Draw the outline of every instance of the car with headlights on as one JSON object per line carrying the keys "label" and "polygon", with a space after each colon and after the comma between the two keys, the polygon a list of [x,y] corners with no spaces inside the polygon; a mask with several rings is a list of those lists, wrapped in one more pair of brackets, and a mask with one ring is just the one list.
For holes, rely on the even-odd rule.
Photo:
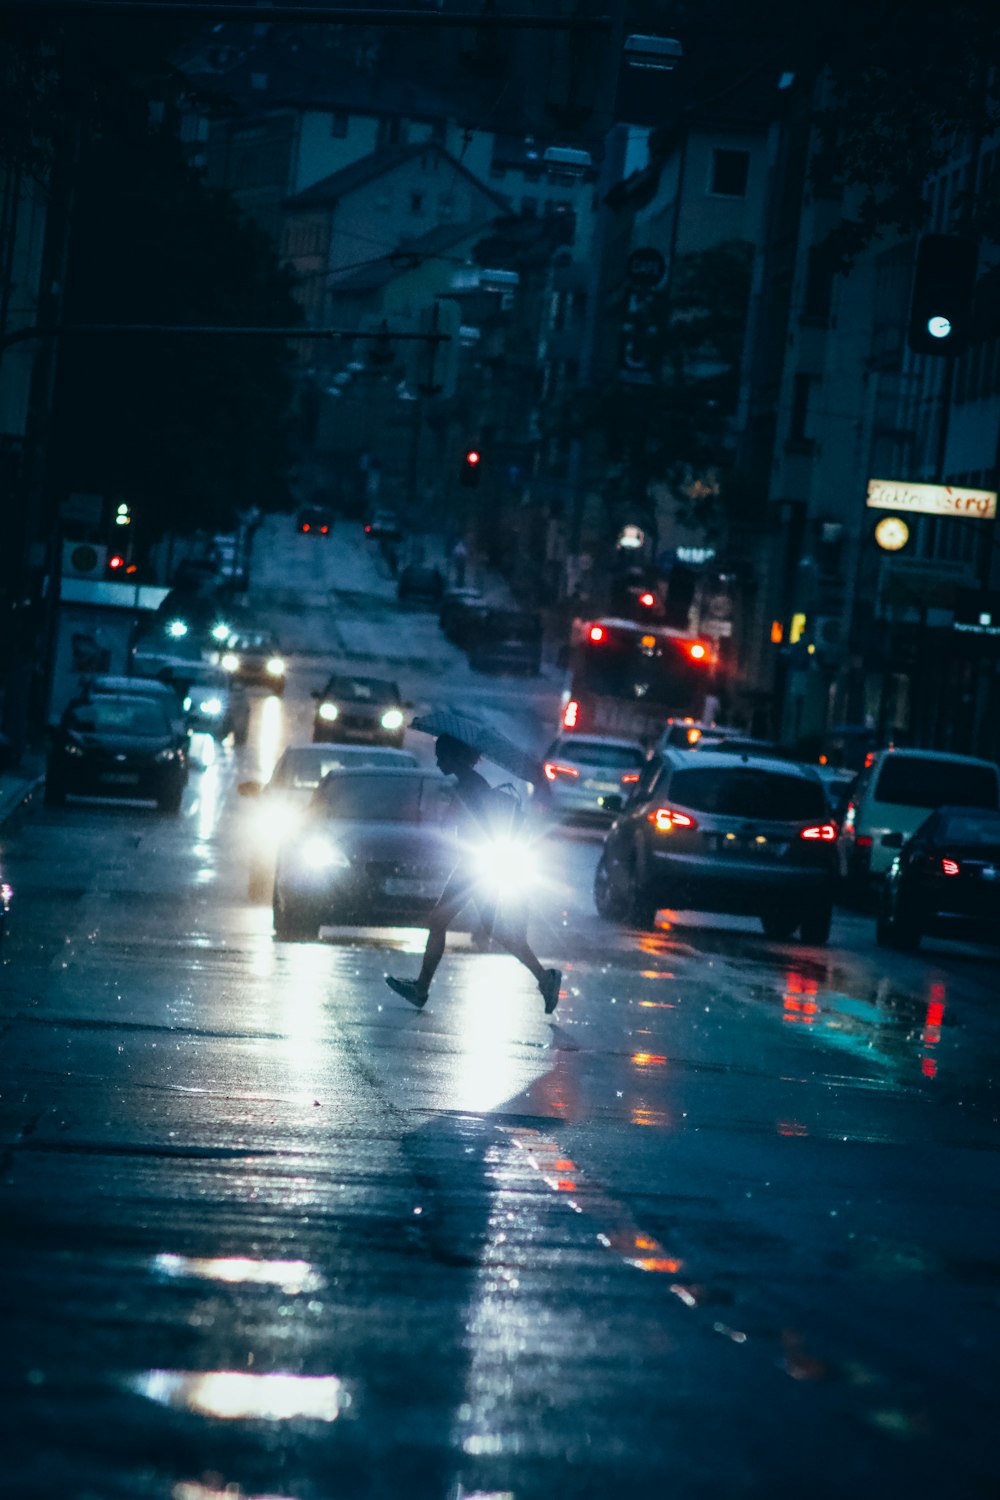
{"label": "car with headlights on", "polygon": [[548,746],[543,762],[550,811],[565,817],[579,816],[610,821],[614,815],[604,799],[627,796],[646,762],[646,753],[638,742],[620,738],[571,733],[559,736]]}
{"label": "car with headlights on", "polygon": [[183,693],[182,703],[189,726],[193,732],[207,733],[220,742],[231,734],[235,745],[240,746],[246,743],[249,731],[250,705],[245,688],[220,667],[207,664],[193,665],[173,672],[170,679]]}
{"label": "car with headlights on", "polygon": [[48,806],[64,806],[68,796],[117,797],[155,801],[163,812],[179,813],[187,772],[186,754],[163,705],[151,698],[107,695],[70,703],[52,734],[45,779],[45,800]]}
{"label": "car with headlights on", "polygon": [[823,944],[829,939],[834,885],[836,827],[830,819],[825,789],[811,768],[748,755],[740,758],[709,751],[695,755],[683,750],[669,750],[651,757],[606,837],[595,875],[594,901],[600,916],[647,929],[654,924],[656,912],[663,908],[758,916],[768,937],[787,940],[797,929],[806,943]]}
{"label": "car with headlights on", "polygon": [[327,776],[314,794],[300,823],[279,848],[273,892],[274,932],[279,939],[315,939],[323,925],[413,925],[422,922],[441,893],[459,854],[455,833],[456,807],[452,782],[438,773],[416,768],[372,768],[339,770]]}
{"label": "car with headlights on", "polygon": [[311,694],[316,701],[313,730],[313,742],[356,742],[402,746],[405,729],[404,704],[397,685],[391,681],[341,673],[331,676],[322,691]]}
{"label": "car with headlights on", "polygon": [[264,687],[276,697],[284,694],[287,664],[275,637],[270,631],[248,630],[235,633],[230,637],[220,656],[219,664],[232,680],[243,684]]}
{"label": "car with headlights on", "polygon": [[301,820],[312,795],[330,773],[367,766],[415,767],[418,761],[410,752],[392,747],[309,744],[290,746],[283,751],[266,783],[255,780],[240,782],[238,789],[240,796],[258,799],[251,825],[252,848],[249,856],[248,895],[252,901],[265,900],[272,892],[277,847]]}
{"label": "car with headlights on", "polygon": [[908,840],[898,833],[887,836],[882,845],[896,851],[881,891],[876,924],[876,937],[879,945],[915,952],[925,934],[1000,942],[1000,811],[952,805],[937,809]]}

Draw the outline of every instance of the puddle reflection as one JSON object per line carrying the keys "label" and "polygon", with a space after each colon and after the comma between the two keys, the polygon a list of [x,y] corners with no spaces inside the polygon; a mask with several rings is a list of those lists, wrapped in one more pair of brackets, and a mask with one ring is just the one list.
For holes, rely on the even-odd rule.
{"label": "puddle reflection", "polygon": [[269,780],[284,744],[284,713],[283,700],[270,694],[261,704],[257,744],[257,779],[263,782]]}
{"label": "puddle reflection", "polygon": [[242,1283],[277,1286],[285,1293],[291,1295],[321,1290],[324,1286],[323,1278],[306,1261],[259,1261],[243,1257],[201,1258],[164,1253],[154,1256],[153,1269],[161,1275],[179,1279],[203,1279],[232,1284]]}
{"label": "puddle reflection", "polygon": [[335,1421],[352,1402],[341,1378],[332,1376],[312,1377],[283,1373],[260,1374],[232,1371],[191,1372],[162,1370],[152,1370],[131,1377],[126,1382],[127,1387],[143,1397],[166,1407],[185,1409],[201,1415],[227,1420],[241,1419],[267,1421],[302,1419],[329,1423]]}

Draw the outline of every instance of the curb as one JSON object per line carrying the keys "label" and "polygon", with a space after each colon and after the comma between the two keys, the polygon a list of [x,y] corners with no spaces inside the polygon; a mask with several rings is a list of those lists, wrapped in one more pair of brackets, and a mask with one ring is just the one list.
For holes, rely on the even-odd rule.
{"label": "curb", "polygon": [[0,783],[0,827],[4,826],[14,814],[27,804],[44,784],[44,774],[40,774],[33,778],[22,781],[20,785],[4,788]]}

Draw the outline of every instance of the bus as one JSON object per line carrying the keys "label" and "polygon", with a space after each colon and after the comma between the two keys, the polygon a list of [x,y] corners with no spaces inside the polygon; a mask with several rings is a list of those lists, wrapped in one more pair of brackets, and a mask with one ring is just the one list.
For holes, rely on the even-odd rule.
{"label": "bus", "polygon": [[619,617],[573,621],[569,658],[569,679],[562,698],[561,731],[621,736],[650,741],[658,737],[668,718],[713,719],[718,665],[717,645],[712,639],[665,626],[637,623]]}

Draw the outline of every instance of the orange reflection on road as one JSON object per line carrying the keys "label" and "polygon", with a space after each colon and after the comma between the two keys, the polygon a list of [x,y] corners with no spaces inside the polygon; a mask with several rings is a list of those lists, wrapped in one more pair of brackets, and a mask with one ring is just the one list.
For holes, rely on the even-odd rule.
{"label": "orange reflection on road", "polygon": [[635,1066],[640,1068],[659,1067],[665,1066],[667,1061],[666,1056],[642,1052],[638,1052],[632,1055],[632,1062]]}
{"label": "orange reflection on road", "polygon": [[668,1117],[664,1111],[646,1106],[641,1103],[632,1108],[630,1112],[630,1122],[634,1125],[642,1127],[651,1127],[664,1126],[668,1124]]}
{"label": "orange reflection on road", "polygon": [[820,1009],[818,1002],[814,997],[818,994],[818,981],[814,978],[805,976],[795,970],[788,970],[786,974],[786,988],[783,998],[784,1021],[788,1023],[812,1025]]}
{"label": "orange reflection on road", "polygon": [[924,1051],[921,1060],[921,1071],[923,1076],[931,1079],[936,1078],[938,1071],[938,1061],[929,1049],[936,1047],[941,1040],[946,993],[945,985],[939,982],[931,983],[921,1040]]}

